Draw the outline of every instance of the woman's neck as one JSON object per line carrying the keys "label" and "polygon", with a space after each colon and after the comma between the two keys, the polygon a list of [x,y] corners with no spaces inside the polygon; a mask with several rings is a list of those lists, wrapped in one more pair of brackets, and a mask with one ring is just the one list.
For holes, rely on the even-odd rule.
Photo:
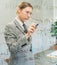
{"label": "woman's neck", "polygon": [[21,21],[23,24],[24,22],[21,18],[17,16],[17,19]]}

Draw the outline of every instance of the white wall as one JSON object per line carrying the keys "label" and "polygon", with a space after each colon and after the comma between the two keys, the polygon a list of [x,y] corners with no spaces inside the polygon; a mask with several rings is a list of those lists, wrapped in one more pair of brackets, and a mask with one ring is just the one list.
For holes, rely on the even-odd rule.
{"label": "white wall", "polygon": [[[29,21],[30,21],[28,25],[30,25],[30,23],[35,22],[35,23],[39,23],[39,25],[36,31],[32,36],[33,37],[32,40],[33,45],[32,50],[33,48],[33,53],[36,53],[47,49],[54,44],[55,44],[55,38],[51,37],[50,32],[51,23],[53,23],[54,19],[57,18],[57,1],[55,0],[48,0],[50,1],[46,0],[22,0],[23,1],[25,1],[30,2],[33,6],[34,8],[33,13]],[[16,13],[15,15],[15,9],[19,1],[20,3],[21,1],[21,0],[6,0],[7,1],[3,0],[0,0],[0,48],[5,48],[3,49],[5,50],[1,49],[3,52],[6,51],[5,53],[7,53],[7,49],[8,49],[6,44],[4,38],[3,34],[5,25],[12,21],[15,17]],[[3,65],[3,63],[1,61],[2,64],[0,65]],[[4,42],[5,44],[3,47]],[[5,57],[6,57],[6,56],[4,53]],[[4,65],[7,65],[5,63]],[[2,53],[1,50],[0,52]],[[2,57],[4,58],[3,55]],[[9,56],[9,53],[8,54]],[[3,60],[4,62],[4,59]]]}

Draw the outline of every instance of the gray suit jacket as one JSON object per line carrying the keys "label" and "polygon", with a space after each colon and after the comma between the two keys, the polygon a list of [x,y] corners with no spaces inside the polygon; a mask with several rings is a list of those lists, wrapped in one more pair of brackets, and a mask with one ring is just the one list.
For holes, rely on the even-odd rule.
{"label": "gray suit jacket", "polygon": [[31,37],[29,41],[26,39],[25,34],[23,29],[20,25],[16,19],[15,20],[7,25],[6,24],[5,30],[5,34],[4,32],[6,42],[8,46],[11,53],[11,61],[10,59],[9,65],[34,65],[34,58],[31,51],[30,52],[31,44]]}

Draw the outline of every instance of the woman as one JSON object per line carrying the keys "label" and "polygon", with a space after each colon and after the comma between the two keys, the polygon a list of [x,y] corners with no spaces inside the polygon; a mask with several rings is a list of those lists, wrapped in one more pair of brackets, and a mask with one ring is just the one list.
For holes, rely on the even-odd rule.
{"label": "woman", "polygon": [[35,65],[34,60],[34,59],[31,49],[31,37],[32,33],[36,30],[35,24],[33,23],[32,22],[31,26],[29,26],[28,30],[26,26],[24,23],[25,21],[26,23],[26,19],[27,21],[30,17],[32,13],[33,8],[31,4],[26,2],[22,2],[17,6],[16,13],[16,17],[13,22],[12,22],[7,25],[6,24],[5,30],[5,34],[4,32],[6,42],[9,48],[11,54],[10,61],[7,63],[10,65]]}

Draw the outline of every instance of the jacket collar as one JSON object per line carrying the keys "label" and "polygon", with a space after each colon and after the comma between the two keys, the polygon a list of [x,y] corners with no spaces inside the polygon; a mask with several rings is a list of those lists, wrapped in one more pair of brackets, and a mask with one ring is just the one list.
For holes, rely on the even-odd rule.
{"label": "jacket collar", "polygon": [[15,18],[14,22],[17,28],[24,34],[24,30],[22,26],[20,25],[16,19]]}

